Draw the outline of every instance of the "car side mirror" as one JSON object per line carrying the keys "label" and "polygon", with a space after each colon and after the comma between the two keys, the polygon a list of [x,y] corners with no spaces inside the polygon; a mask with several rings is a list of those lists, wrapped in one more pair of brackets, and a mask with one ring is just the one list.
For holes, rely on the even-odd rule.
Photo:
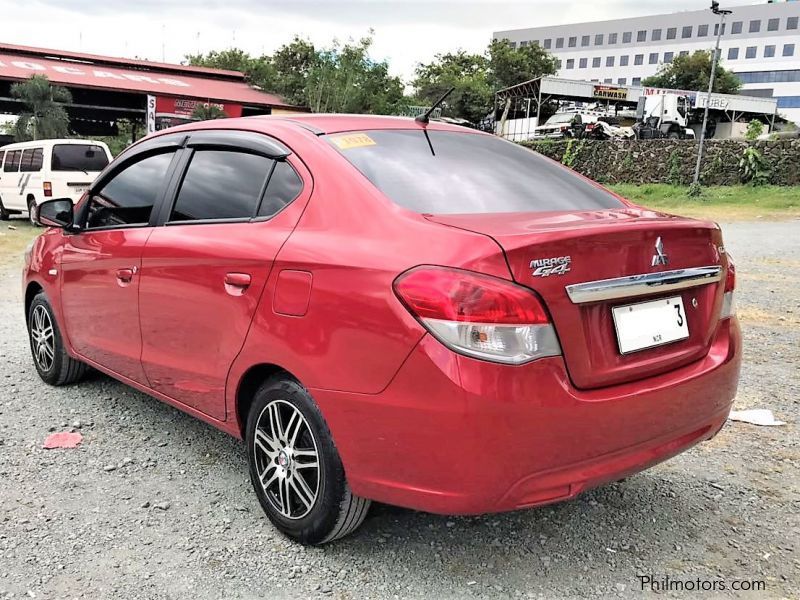
{"label": "car side mirror", "polygon": [[46,200],[37,206],[35,218],[36,222],[43,226],[52,227],[58,227],[67,229],[72,227],[74,220],[74,206],[72,200],[68,198]]}

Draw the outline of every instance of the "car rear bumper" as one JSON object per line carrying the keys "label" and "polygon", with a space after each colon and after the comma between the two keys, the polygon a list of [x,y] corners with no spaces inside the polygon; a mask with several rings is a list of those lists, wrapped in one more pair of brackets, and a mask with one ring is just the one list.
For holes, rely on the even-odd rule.
{"label": "car rear bumper", "polygon": [[478,514],[512,510],[571,498],[585,490],[641,471],[715,435],[725,423],[738,383],[741,348],[739,325],[735,318],[722,323],[706,358],[657,377],[590,391],[577,390],[571,384],[561,357],[544,359],[515,368],[457,356],[428,335],[419,343],[384,392],[372,395],[311,389],[328,421],[354,493],[386,503],[442,514]]}

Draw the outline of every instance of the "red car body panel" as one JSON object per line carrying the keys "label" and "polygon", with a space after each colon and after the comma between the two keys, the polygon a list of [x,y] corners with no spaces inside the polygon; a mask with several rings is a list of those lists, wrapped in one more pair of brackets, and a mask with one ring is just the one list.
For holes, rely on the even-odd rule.
{"label": "red car body panel", "polygon": [[[156,226],[76,235],[51,228],[35,241],[27,261],[24,283],[26,298],[39,288],[49,295],[69,353],[129,384],[239,437],[243,431],[243,382],[256,368],[281,368],[308,388],[328,423],[354,493],[383,502],[440,513],[469,514],[508,510],[555,501],[646,468],[716,434],[728,415],[738,380],[741,344],[737,318],[720,319],[724,281],[680,291],[685,306],[698,305],[687,314],[691,335],[687,340],[624,356],[617,351],[609,307],[621,302],[571,303],[564,286],[611,277],[701,265],[729,266],[716,225],[650,212],[630,204],[618,210],[524,214],[422,215],[391,202],[318,134],[379,129],[414,129],[422,126],[407,119],[321,116],[231,119],[172,128],[162,134],[210,129],[255,131],[274,137],[291,150],[289,160],[304,181],[303,194],[272,219],[261,222]],[[513,367],[459,355],[436,340],[399,300],[391,288],[400,274],[418,265],[442,265],[486,274],[534,289],[545,302],[564,353]],[[574,260],[570,272],[561,277],[533,278],[528,264],[533,256],[586,256],[591,251],[593,261]],[[649,262],[656,237],[670,238],[670,266],[653,268]],[[130,282],[118,280],[118,269],[138,267]],[[429,130],[465,131],[452,126],[431,122]]]}

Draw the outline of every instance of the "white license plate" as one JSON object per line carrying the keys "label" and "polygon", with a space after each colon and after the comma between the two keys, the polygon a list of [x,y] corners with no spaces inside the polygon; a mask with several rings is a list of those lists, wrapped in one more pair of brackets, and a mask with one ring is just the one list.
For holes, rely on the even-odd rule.
{"label": "white license plate", "polygon": [[680,296],[652,301],[621,306],[612,308],[612,312],[620,353],[625,354],[658,346],[685,339],[689,337],[689,333],[684,305]]}
{"label": "white license plate", "polygon": [[79,186],[81,187],[76,187],[72,188],[75,193],[78,194],[83,195],[89,189],[88,186]]}

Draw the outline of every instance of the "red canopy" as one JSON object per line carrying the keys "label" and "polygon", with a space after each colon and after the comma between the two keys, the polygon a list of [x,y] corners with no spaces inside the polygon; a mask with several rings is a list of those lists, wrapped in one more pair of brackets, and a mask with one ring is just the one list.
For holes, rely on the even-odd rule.
{"label": "red canopy", "polygon": [[73,87],[90,88],[184,97],[213,101],[237,103],[249,106],[262,106],[294,108],[278,96],[254,89],[246,83],[242,74],[237,72],[152,63],[80,54],[10,46],[0,46],[0,79],[23,80],[37,74],[45,75],[52,83]]}

